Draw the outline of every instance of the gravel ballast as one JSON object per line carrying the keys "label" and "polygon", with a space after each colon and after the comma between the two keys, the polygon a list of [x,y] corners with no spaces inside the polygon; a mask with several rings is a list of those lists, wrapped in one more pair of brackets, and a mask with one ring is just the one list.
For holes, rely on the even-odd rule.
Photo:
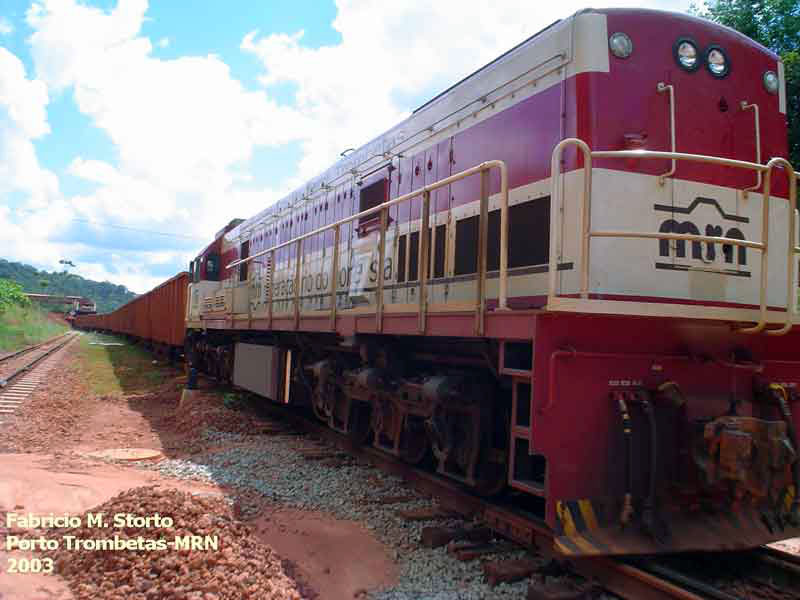
{"label": "gravel ballast", "polygon": [[[202,497],[175,490],[140,487],[122,493],[81,516],[81,526],[47,532],[50,539],[72,536],[80,540],[128,540],[141,546],[160,539],[167,544],[178,536],[200,536],[218,540],[219,549],[179,550],[174,548],[143,550],[76,549],[76,541],[71,541],[72,550],[63,542],[57,550],[44,553],[54,560],[55,572],[66,579],[76,599],[141,600],[297,600],[314,596],[285,573],[281,560],[271,548],[258,541],[244,524],[235,518],[228,503],[220,497]],[[117,514],[152,517],[158,513],[161,525],[169,518],[174,523],[169,528],[149,526],[101,527],[88,525],[88,514],[106,513],[107,523]]]}
{"label": "gravel ballast", "polygon": [[[397,584],[388,589],[370,591],[368,596],[377,600],[409,600],[413,599],[464,600],[499,598],[526,598],[528,581],[490,587],[484,583],[481,561],[462,562],[453,557],[445,548],[429,549],[418,546],[421,532],[426,525],[464,526],[460,519],[409,522],[396,515],[398,510],[433,506],[433,502],[410,491],[399,479],[385,474],[373,467],[347,462],[334,467],[304,459],[298,449],[311,445],[306,437],[286,435],[270,436],[223,432],[208,428],[202,434],[203,441],[214,450],[192,456],[191,460],[170,459],[151,466],[163,475],[215,483],[246,492],[254,492],[271,502],[299,509],[324,512],[339,518],[360,522],[392,549],[401,572]],[[386,505],[376,502],[382,496],[410,496],[415,498],[407,503]],[[521,551],[503,554],[502,558],[514,558],[525,554]],[[488,554],[487,559],[498,558]]]}

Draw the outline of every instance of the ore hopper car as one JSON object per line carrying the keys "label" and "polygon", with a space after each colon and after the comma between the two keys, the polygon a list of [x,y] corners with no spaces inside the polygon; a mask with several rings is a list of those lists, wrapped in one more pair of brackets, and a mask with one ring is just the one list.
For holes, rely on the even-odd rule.
{"label": "ore hopper car", "polygon": [[[349,155],[281,201],[244,222],[232,221],[191,264],[186,347],[193,365],[272,400],[309,406],[327,425],[412,463],[424,464],[481,494],[502,494],[552,527],[558,551],[573,555],[646,553],[744,548],[800,534],[798,446],[800,363],[798,355],[796,174],[787,160],[786,102],[783,66],[776,55],[733,30],[691,16],[645,10],[583,10],[535,35],[419,108],[408,119]],[[513,522],[493,525],[524,537]]]}
{"label": "ore hopper car", "polygon": [[133,339],[142,341],[158,353],[170,357],[176,357],[182,354],[184,345],[187,289],[189,281],[188,273],[181,272],[148,292],[139,296],[111,313],[88,315],[75,315],[75,328],[93,330],[125,335]]}

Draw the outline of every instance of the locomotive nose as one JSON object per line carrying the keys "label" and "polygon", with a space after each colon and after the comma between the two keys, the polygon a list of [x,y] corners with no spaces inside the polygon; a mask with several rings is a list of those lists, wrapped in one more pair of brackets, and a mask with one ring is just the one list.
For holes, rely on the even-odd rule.
{"label": "locomotive nose", "polygon": [[[764,385],[756,380],[753,402],[779,416],[776,420],[730,414],[714,418],[686,418],[688,405],[677,387],[662,387],[654,392],[617,393],[624,416],[629,414],[627,406],[641,402],[651,425],[643,452],[648,458],[645,477],[650,483],[635,494],[631,493],[640,469],[628,461],[629,486],[615,498],[584,499],[558,502],[556,510],[560,529],[554,546],[565,555],[644,554],[676,552],[744,549],[800,535],[800,505],[796,493],[800,477],[800,464],[793,416],[789,407],[790,393],[780,384]],[[681,464],[677,469],[667,466],[671,462],[662,452],[671,445]],[[623,418],[626,436],[634,429],[629,418]],[[661,404],[660,417],[656,417],[654,407]],[[628,457],[634,448],[628,447]]]}

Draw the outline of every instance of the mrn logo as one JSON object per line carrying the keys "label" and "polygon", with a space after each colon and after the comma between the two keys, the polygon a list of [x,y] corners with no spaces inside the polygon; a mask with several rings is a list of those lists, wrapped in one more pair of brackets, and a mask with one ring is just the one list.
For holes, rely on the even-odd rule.
{"label": "mrn logo", "polygon": [[[670,213],[671,217],[662,221],[658,232],[725,237],[741,240],[746,239],[740,228],[742,224],[749,224],[749,218],[725,212],[716,199],[696,197],[687,208],[667,205],[655,204],[654,209],[660,212]],[[685,259],[685,261],[665,262],[655,262],[655,268],[669,270],[683,270],[696,269],[702,264],[703,270],[741,277],[750,277],[750,271],[740,268],[747,265],[747,248],[728,244],[720,244],[681,240],[659,240],[659,257]],[[728,222],[721,225],[717,223],[699,223],[690,218],[697,206],[706,205],[715,208],[722,220]],[[684,220],[681,215],[687,215]]]}

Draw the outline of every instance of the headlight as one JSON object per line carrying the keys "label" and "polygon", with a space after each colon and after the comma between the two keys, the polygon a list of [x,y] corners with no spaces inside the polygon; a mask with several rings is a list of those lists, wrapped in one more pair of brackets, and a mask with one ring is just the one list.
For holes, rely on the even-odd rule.
{"label": "headlight", "polygon": [[773,94],[777,94],[779,85],[778,77],[776,73],[772,71],[766,71],[763,76],[763,83],[765,88],[769,93]]}
{"label": "headlight", "polygon": [[718,46],[710,46],[706,51],[706,65],[709,71],[713,76],[721,78],[726,76],[730,69],[729,62],[724,50]]}
{"label": "headlight", "polygon": [[633,45],[630,38],[627,34],[620,32],[612,34],[609,38],[609,47],[612,54],[619,58],[626,58],[630,56],[633,49]]}
{"label": "headlight", "polygon": [[695,42],[688,38],[679,38],[674,45],[674,56],[677,63],[684,69],[688,71],[693,71],[697,69],[699,65],[698,57],[699,53]]}

